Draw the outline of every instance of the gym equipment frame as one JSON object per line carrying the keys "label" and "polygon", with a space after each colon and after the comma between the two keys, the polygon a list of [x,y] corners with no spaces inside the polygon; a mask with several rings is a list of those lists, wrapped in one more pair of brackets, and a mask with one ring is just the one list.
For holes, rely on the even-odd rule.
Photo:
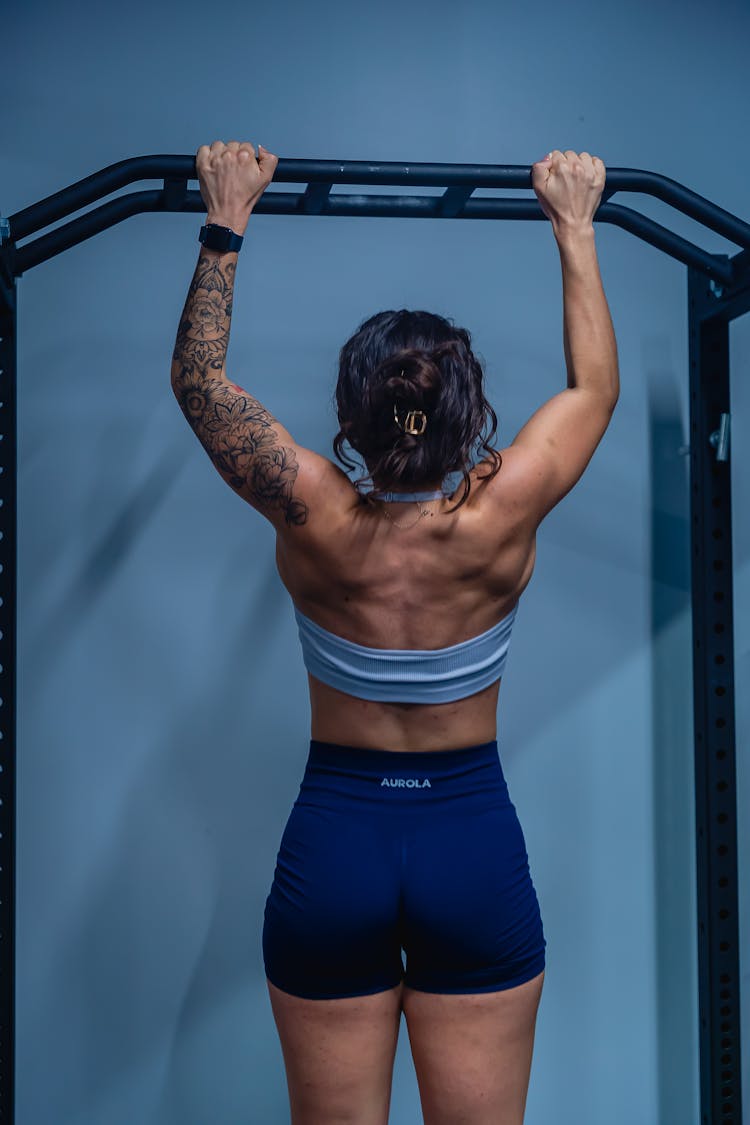
{"label": "gym equipment frame", "polygon": [[[692,607],[700,1081],[700,1125],[741,1125],[740,979],[737,854],[731,485],[729,454],[729,324],[750,309],[750,225],[672,179],[647,171],[609,167],[605,189],[594,221],[613,223],[688,266],[690,453],[690,540]],[[2,1125],[14,1123],[15,1001],[16,537],[17,533],[16,420],[17,341],[17,278],[30,269],[130,216],[146,212],[206,212],[200,191],[188,189],[188,181],[197,179],[194,156],[153,155],[119,161],[0,221],[0,646],[0,1118]],[[531,166],[521,166],[280,159],[272,183],[254,207],[257,214],[516,220],[547,220],[536,199],[474,195],[478,189],[531,189]],[[654,196],[743,249],[733,256],[709,253],[635,210],[608,202],[617,191]],[[139,180],[164,180],[158,189],[125,193],[41,236],[38,231]],[[332,191],[333,184],[442,188],[440,194],[346,194]],[[300,191],[278,191],[278,184],[305,185]]]}

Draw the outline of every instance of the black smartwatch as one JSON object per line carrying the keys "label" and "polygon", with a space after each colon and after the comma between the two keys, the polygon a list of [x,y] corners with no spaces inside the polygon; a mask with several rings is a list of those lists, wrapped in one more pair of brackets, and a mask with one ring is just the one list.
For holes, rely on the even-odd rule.
{"label": "black smartwatch", "polygon": [[201,226],[198,240],[207,248],[219,251],[239,251],[243,243],[243,236],[236,234],[231,228],[212,223]]}

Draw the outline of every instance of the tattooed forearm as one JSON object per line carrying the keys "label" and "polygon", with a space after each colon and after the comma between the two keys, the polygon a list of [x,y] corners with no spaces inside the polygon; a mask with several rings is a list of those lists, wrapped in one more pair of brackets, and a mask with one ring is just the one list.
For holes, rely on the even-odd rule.
{"label": "tattooed forearm", "polygon": [[308,514],[308,506],[292,495],[299,468],[294,449],[281,445],[273,418],[257,400],[237,386],[192,365],[183,364],[177,372],[173,368],[172,385],[182,411],[215,465],[232,487],[254,506],[264,511],[275,509],[282,511],[287,526],[305,524]]}
{"label": "tattooed forearm", "polygon": [[308,513],[307,505],[292,495],[299,468],[294,449],[281,444],[273,418],[257,400],[223,376],[229,338],[237,257],[236,252],[223,253],[202,249],[181,318],[172,360],[172,386],[183,413],[218,470],[232,487],[249,502],[262,511],[281,510],[288,526],[305,524]]}
{"label": "tattooed forearm", "polygon": [[229,340],[237,253],[223,254],[202,250],[190,287],[180,322],[175,348],[172,359],[173,363],[207,371],[211,369],[220,372],[224,366]]}

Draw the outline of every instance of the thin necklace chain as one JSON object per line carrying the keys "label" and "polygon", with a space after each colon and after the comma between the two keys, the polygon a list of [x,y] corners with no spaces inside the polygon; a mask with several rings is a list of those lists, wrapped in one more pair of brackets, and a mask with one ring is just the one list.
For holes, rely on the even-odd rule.
{"label": "thin necklace chain", "polygon": [[416,502],[419,509],[419,514],[413,522],[407,525],[397,523],[391,516],[386,507],[382,508],[383,513],[393,526],[399,529],[408,529],[415,526],[424,516],[434,517],[434,512],[422,507],[420,503]]}

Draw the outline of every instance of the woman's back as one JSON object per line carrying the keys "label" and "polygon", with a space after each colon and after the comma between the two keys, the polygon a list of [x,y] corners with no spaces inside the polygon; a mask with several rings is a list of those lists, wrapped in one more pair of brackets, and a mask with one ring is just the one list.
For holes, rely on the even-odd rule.
{"label": "woman's back", "polygon": [[[523,480],[515,450],[505,449],[500,473],[486,485],[480,480],[487,470],[481,465],[472,470],[470,500],[452,513],[457,496],[426,505],[436,515],[419,519],[416,504],[365,505],[352,486],[349,502],[339,502],[311,520],[303,535],[278,537],[277,555],[278,571],[298,610],[316,624],[339,638],[376,649],[433,650],[455,645],[486,632],[511,613],[533,572],[536,528],[529,505],[524,503]],[[313,739],[396,750],[425,750],[482,743],[495,738],[499,680],[478,692],[447,703],[388,702],[358,698],[310,676]]]}

